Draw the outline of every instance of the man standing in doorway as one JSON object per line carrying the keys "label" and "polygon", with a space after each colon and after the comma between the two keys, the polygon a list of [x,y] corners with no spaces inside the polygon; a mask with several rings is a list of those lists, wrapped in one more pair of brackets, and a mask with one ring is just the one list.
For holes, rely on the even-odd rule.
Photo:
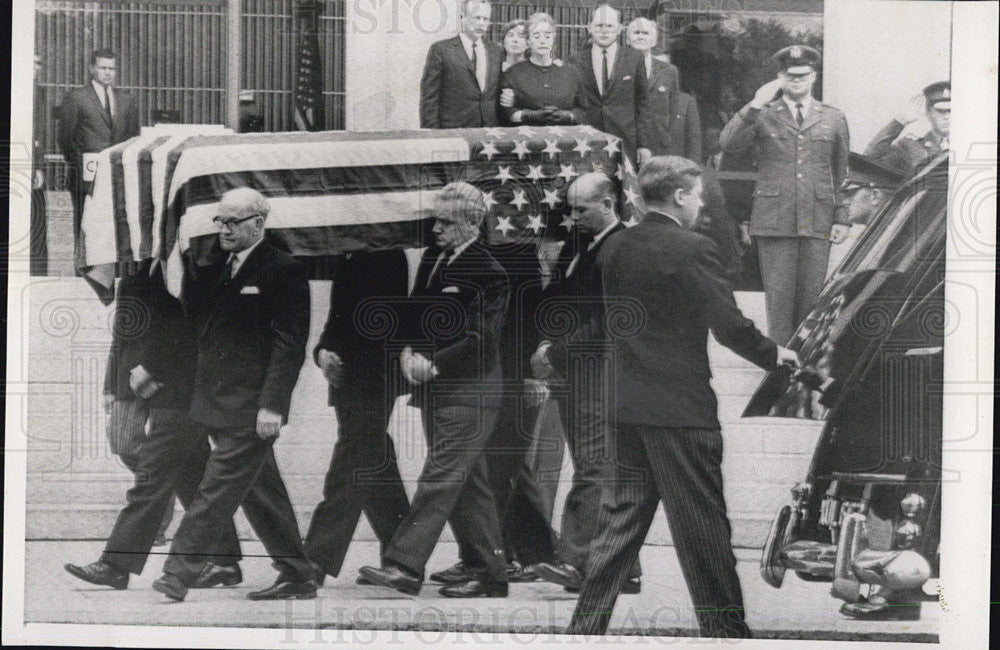
{"label": "man standing in doorway", "polygon": [[758,174],[748,232],[756,238],[765,297],[769,338],[785,343],[808,314],[824,283],[831,244],[841,243],[849,232],[846,211],[840,199],[840,186],[846,176],[849,147],[848,127],[842,112],[813,98],[812,92],[820,59],[818,50],[802,45],[792,45],[781,50],[772,57],[780,66],[778,78],[762,86],[751,101],[730,120],[720,135],[720,147],[726,153],[751,151],[757,162]]}

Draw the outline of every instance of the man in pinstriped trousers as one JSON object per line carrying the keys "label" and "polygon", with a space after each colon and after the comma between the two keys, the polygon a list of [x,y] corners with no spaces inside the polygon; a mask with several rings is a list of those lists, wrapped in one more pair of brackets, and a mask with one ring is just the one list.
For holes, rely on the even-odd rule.
{"label": "man in pinstriped trousers", "polygon": [[[738,310],[712,240],[691,231],[702,204],[701,168],[695,163],[677,156],[653,157],[642,166],[637,182],[648,211],[641,223],[609,240],[595,262],[603,280],[610,338],[616,345],[614,389],[616,426],[610,442],[617,461],[615,483],[603,489],[595,539],[590,547],[585,580],[568,633],[603,634],[607,631],[617,596],[642,545],[659,502],[663,502],[680,564],[694,605],[700,636],[746,638],[751,634],[744,619],[741,589],[732,548],[721,474],[722,439],[708,361],[707,338],[709,328],[719,342],[764,369],[797,364],[796,355],[763,336]],[[611,318],[612,308],[630,310],[633,319]],[[614,323],[630,322],[628,333]]]}

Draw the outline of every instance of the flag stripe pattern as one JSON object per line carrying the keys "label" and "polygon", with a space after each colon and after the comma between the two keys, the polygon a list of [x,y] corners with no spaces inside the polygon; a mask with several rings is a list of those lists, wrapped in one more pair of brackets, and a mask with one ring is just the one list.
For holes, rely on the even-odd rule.
{"label": "flag stripe pattern", "polygon": [[444,184],[461,179],[482,189],[489,211],[483,232],[490,243],[516,242],[565,235],[571,227],[565,211],[565,188],[577,175],[601,170],[621,182],[620,218],[632,225],[640,213],[633,165],[621,152],[619,139],[586,127],[510,128],[406,131],[367,133],[330,132],[169,136],[159,132],[142,135],[101,152],[92,193],[84,205],[80,266],[153,258],[178,263],[184,253],[203,260],[218,237],[212,220],[222,194],[235,187],[250,186],[268,196],[272,209],[266,225],[272,236],[280,238],[294,255],[323,255],[370,249],[423,246],[435,195]]}

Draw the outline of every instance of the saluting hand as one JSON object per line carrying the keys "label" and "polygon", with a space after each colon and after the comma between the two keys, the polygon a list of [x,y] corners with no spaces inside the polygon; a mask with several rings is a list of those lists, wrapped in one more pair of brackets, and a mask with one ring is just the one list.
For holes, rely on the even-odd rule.
{"label": "saluting hand", "polygon": [[757,90],[754,97],[750,103],[750,107],[760,109],[766,104],[775,99],[783,84],[782,79],[776,78],[766,83]]}
{"label": "saluting hand", "polygon": [[905,109],[896,115],[894,119],[904,126],[916,121],[922,116],[925,110],[925,99],[923,93],[919,92],[910,99]]}
{"label": "saluting hand", "polygon": [[266,408],[260,408],[257,415],[256,430],[258,437],[264,440],[278,436],[282,423],[282,416]]}

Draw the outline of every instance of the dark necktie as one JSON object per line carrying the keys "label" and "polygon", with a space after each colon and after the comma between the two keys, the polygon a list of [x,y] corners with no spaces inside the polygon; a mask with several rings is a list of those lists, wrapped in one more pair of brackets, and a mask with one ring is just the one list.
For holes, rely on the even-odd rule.
{"label": "dark necktie", "polygon": [[430,288],[432,284],[436,281],[442,270],[448,263],[454,254],[454,249],[449,249],[442,252],[438,257],[428,277],[425,288]]}
{"label": "dark necktie", "polygon": [[795,117],[797,125],[800,127],[802,126],[804,119],[802,111],[803,107],[801,103],[796,103],[795,108],[796,106],[796,117]]}
{"label": "dark necktie", "polygon": [[606,47],[602,51],[602,95],[607,93],[609,82],[608,53]]}
{"label": "dark necktie", "polygon": [[104,94],[104,108],[107,119],[109,124],[113,124],[113,116],[112,112],[110,99],[110,95],[106,86],[102,86]]}
{"label": "dark necktie", "polygon": [[228,283],[231,279],[233,275],[234,263],[236,259],[236,255],[231,254],[221,274],[220,273],[219,283],[222,284]]}

